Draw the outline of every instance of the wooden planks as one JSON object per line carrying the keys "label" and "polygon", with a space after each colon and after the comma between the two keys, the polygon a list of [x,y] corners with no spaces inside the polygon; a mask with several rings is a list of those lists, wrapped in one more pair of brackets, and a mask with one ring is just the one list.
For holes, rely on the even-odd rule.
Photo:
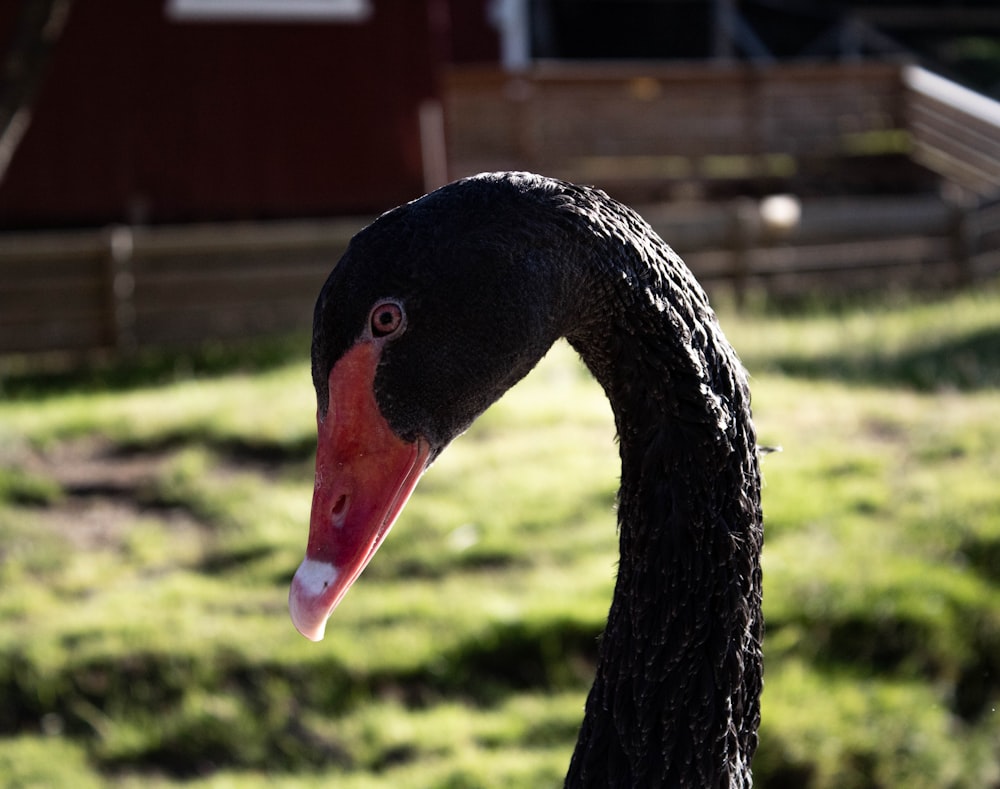
{"label": "wooden planks", "polygon": [[911,290],[956,286],[969,280],[970,251],[1000,246],[1000,238],[988,239],[977,229],[975,211],[966,214],[934,197],[817,199],[803,203],[800,223],[780,233],[769,230],[760,217],[757,204],[749,199],[714,205],[700,222],[692,222],[666,207],[644,213],[656,230],[676,249],[699,279],[710,288],[726,286],[736,291],[737,298],[751,288],[774,294],[833,293],[897,287]]}
{"label": "wooden planks", "polygon": [[[696,160],[711,157],[761,157],[772,155],[842,155],[855,135],[897,130],[901,124],[899,68],[888,64],[824,65],[778,65],[767,67],[686,67],[655,65],[542,65],[524,73],[506,73],[490,67],[455,67],[444,74],[444,102],[450,176],[459,177],[490,169],[529,169],[573,180],[586,180],[595,159],[618,160],[626,170],[637,160],[652,166],[646,171],[666,180],[711,172]],[[678,162],[658,170],[655,163],[671,157],[692,163],[686,169]]]}
{"label": "wooden planks", "polygon": [[989,197],[1000,194],[1000,104],[918,67],[907,67],[901,72],[905,88],[906,123],[912,135],[915,158],[929,168],[972,190],[982,196]]}
{"label": "wooden planks", "polygon": [[[863,141],[906,138],[918,160],[983,195],[995,195],[1000,185],[1000,106],[922,71],[890,64],[788,65],[730,68],[679,67],[644,64],[587,66],[543,64],[527,73],[507,73],[484,67],[454,68],[443,76],[449,177],[497,169],[529,169],[603,187],[619,195],[619,186],[749,177],[794,166],[795,160],[843,155]],[[0,236],[0,355],[57,350],[75,353],[197,343],[206,339],[235,338],[308,327],[317,291],[362,219],[130,228]],[[1000,273],[1000,201],[958,208],[927,198],[810,200],[799,224],[780,235],[765,228],[754,201],[652,205],[642,212],[706,283],[743,290],[755,286],[774,292],[882,287],[938,287],[974,281]]]}
{"label": "wooden planks", "polygon": [[[174,347],[308,328],[317,292],[354,233],[365,223],[360,220],[143,228],[0,236],[0,355],[62,351],[78,354],[99,351],[123,352],[140,347]],[[932,288],[972,281],[1000,272],[1000,202],[962,212],[932,197],[811,200],[804,204],[800,222],[780,234],[765,227],[755,200],[639,206],[640,211],[709,288],[760,289],[776,293],[846,290],[896,285],[909,288]]]}
{"label": "wooden planks", "polygon": [[108,293],[101,233],[83,233],[0,236],[0,354],[15,351],[41,351],[53,349],[83,349],[105,345],[107,340]]}
{"label": "wooden planks", "polygon": [[75,233],[16,234],[0,238],[0,354],[58,351],[80,352],[184,345],[212,339],[245,337],[309,327],[313,305],[322,283],[345,249],[350,237],[365,224],[361,219],[328,221],[101,230]]}

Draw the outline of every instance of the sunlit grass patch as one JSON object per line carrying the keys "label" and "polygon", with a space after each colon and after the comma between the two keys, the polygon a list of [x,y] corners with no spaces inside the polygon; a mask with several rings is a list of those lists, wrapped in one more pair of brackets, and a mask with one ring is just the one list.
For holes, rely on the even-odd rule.
{"label": "sunlit grass patch", "polygon": [[248,446],[269,445],[297,447],[314,441],[316,406],[306,359],[301,359],[254,376],[240,373],[218,379],[182,380],[168,385],[131,389],[124,392],[72,392],[66,396],[51,395],[37,401],[17,400],[4,404],[4,422],[0,429],[0,441],[18,436],[27,437],[35,444],[45,446],[55,441],[96,434],[133,448],[185,442],[220,443],[237,440]]}
{"label": "sunlit grass patch", "polygon": [[749,368],[757,374],[772,371],[813,380],[830,379],[922,391],[969,391],[1000,386],[1000,327],[996,322],[997,283],[942,299],[920,301],[908,296],[849,304],[835,310],[804,310],[783,315],[775,312],[742,315],[727,314],[723,325]]}
{"label": "sunlit grass patch", "polygon": [[859,675],[815,671],[800,661],[790,661],[776,665],[765,688],[761,748],[756,766],[761,781],[795,778],[797,784],[822,789],[837,787],[911,787],[933,789],[943,786],[970,789],[995,783],[998,773],[992,748],[1000,731],[995,724],[978,732],[956,732],[956,725],[932,687],[914,681],[876,680]]}
{"label": "sunlit grass patch", "polygon": [[[533,373],[447,449],[424,478],[386,542],[328,624],[325,641],[312,644],[296,635],[287,615],[287,587],[305,548],[311,500],[315,402],[304,354],[253,373],[236,365],[196,379],[179,375],[104,392],[80,387],[0,404],[0,646],[0,776],[33,776],[44,785],[164,786],[533,787],[562,785],[616,576],[618,453],[608,401],[567,346],[559,343]],[[847,308],[814,314],[722,313],[722,323],[750,368],[759,441],[785,449],[764,459],[766,684],[756,786],[980,788],[1000,781],[1000,614],[1000,405],[997,358],[985,343],[996,324],[997,296],[989,291],[931,302]]]}
{"label": "sunlit grass patch", "polygon": [[96,789],[104,785],[104,781],[90,770],[85,749],[72,741],[61,737],[36,734],[0,739],[0,780],[5,787],[43,787],[72,786],[81,789]]}

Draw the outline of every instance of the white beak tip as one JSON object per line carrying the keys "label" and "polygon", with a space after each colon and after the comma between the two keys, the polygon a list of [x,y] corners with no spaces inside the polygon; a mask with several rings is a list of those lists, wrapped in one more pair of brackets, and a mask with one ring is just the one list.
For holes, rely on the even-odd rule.
{"label": "white beak tip", "polygon": [[325,632],[325,626],[333,607],[331,597],[335,594],[334,585],[339,573],[332,564],[305,558],[295,573],[289,592],[289,610],[292,621],[299,633],[309,640],[317,642],[323,639]]}

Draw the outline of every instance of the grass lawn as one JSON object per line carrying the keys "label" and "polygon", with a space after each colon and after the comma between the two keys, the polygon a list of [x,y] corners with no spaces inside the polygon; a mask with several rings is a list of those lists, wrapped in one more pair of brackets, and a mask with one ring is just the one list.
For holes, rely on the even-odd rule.
{"label": "grass lawn", "polygon": [[[305,547],[311,496],[315,406],[303,339],[292,353],[280,344],[242,354],[207,352],[194,357],[141,359],[136,369],[52,381],[9,376],[0,387],[0,787],[532,787],[559,786],[569,760],[614,579],[617,546],[614,509],[618,467],[610,410],[600,390],[562,344],[443,455],[424,479],[387,542],[330,621],[325,641],[313,645],[294,633],[286,611],[287,587]],[[759,440],[784,447],[764,460],[766,683],[755,783],[760,787],[958,789],[1000,785],[1000,291],[995,287],[927,302],[780,313],[722,311],[722,323],[751,372]]]}

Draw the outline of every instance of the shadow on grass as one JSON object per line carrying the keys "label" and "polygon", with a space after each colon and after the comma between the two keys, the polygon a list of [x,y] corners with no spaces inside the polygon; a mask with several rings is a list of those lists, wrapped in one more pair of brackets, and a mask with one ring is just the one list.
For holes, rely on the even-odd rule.
{"label": "shadow on grass", "polygon": [[570,688],[589,685],[597,658],[600,628],[590,622],[560,618],[532,621],[517,621],[498,623],[468,641],[441,655],[429,672],[413,677],[412,687],[419,687],[423,684],[440,694],[471,698],[481,704],[495,704],[513,690]]}
{"label": "shadow on grass", "polygon": [[847,352],[817,356],[785,355],[763,360],[760,367],[797,377],[813,379],[829,378],[854,383],[928,391],[947,389],[974,391],[1000,387],[1000,325],[956,338],[944,339],[929,337],[898,354]]}
{"label": "shadow on grass", "polygon": [[975,723],[991,712],[1000,693],[1000,637],[988,603],[969,606],[955,615],[955,624],[945,624],[916,610],[887,610],[875,605],[864,611],[825,612],[822,618],[785,622],[772,618],[767,622],[770,639],[779,641],[786,625],[800,630],[799,655],[807,655],[811,663],[828,671],[861,677],[889,676],[936,683],[940,688],[949,687],[950,710],[966,723]]}
{"label": "shadow on grass", "polygon": [[[591,677],[598,644],[595,623],[558,618],[526,623],[499,623],[436,656],[427,664],[399,672],[357,673],[330,656],[319,655],[306,663],[262,660],[235,650],[200,655],[153,650],[139,650],[86,655],[88,636],[65,640],[66,662],[55,670],[42,668],[32,651],[18,646],[0,652],[0,736],[57,726],[63,736],[81,743],[101,770],[110,773],[151,771],[183,779],[222,768],[298,770],[333,765],[350,766],[361,756],[344,745],[335,733],[301,727],[299,719],[334,719],[376,699],[394,699],[411,708],[425,708],[445,698],[488,705],[502,702],[510,693],[526,689],[585,688]],[[533,730],[534,740],[556,743],[573,739],[578,723],[561,727],[550,722]],[[134,733],[123,739],[106,741],[111,720]],[[410,758],[398,750],[379,754],[383,766]]]}
{"label": "shadow on grass", "polygon": [[114,456],[124,458],[134,456],[172,452],[195,446],[211,450],[221,461],[230,465],[266,471],[314,459],[316,447],[316,438],[312,433],[280,440],[256,437],[206,435],[204,430],[199,424],[187,428],[181,428],[150,438],[123,439],[116,441],[113,451]]}

